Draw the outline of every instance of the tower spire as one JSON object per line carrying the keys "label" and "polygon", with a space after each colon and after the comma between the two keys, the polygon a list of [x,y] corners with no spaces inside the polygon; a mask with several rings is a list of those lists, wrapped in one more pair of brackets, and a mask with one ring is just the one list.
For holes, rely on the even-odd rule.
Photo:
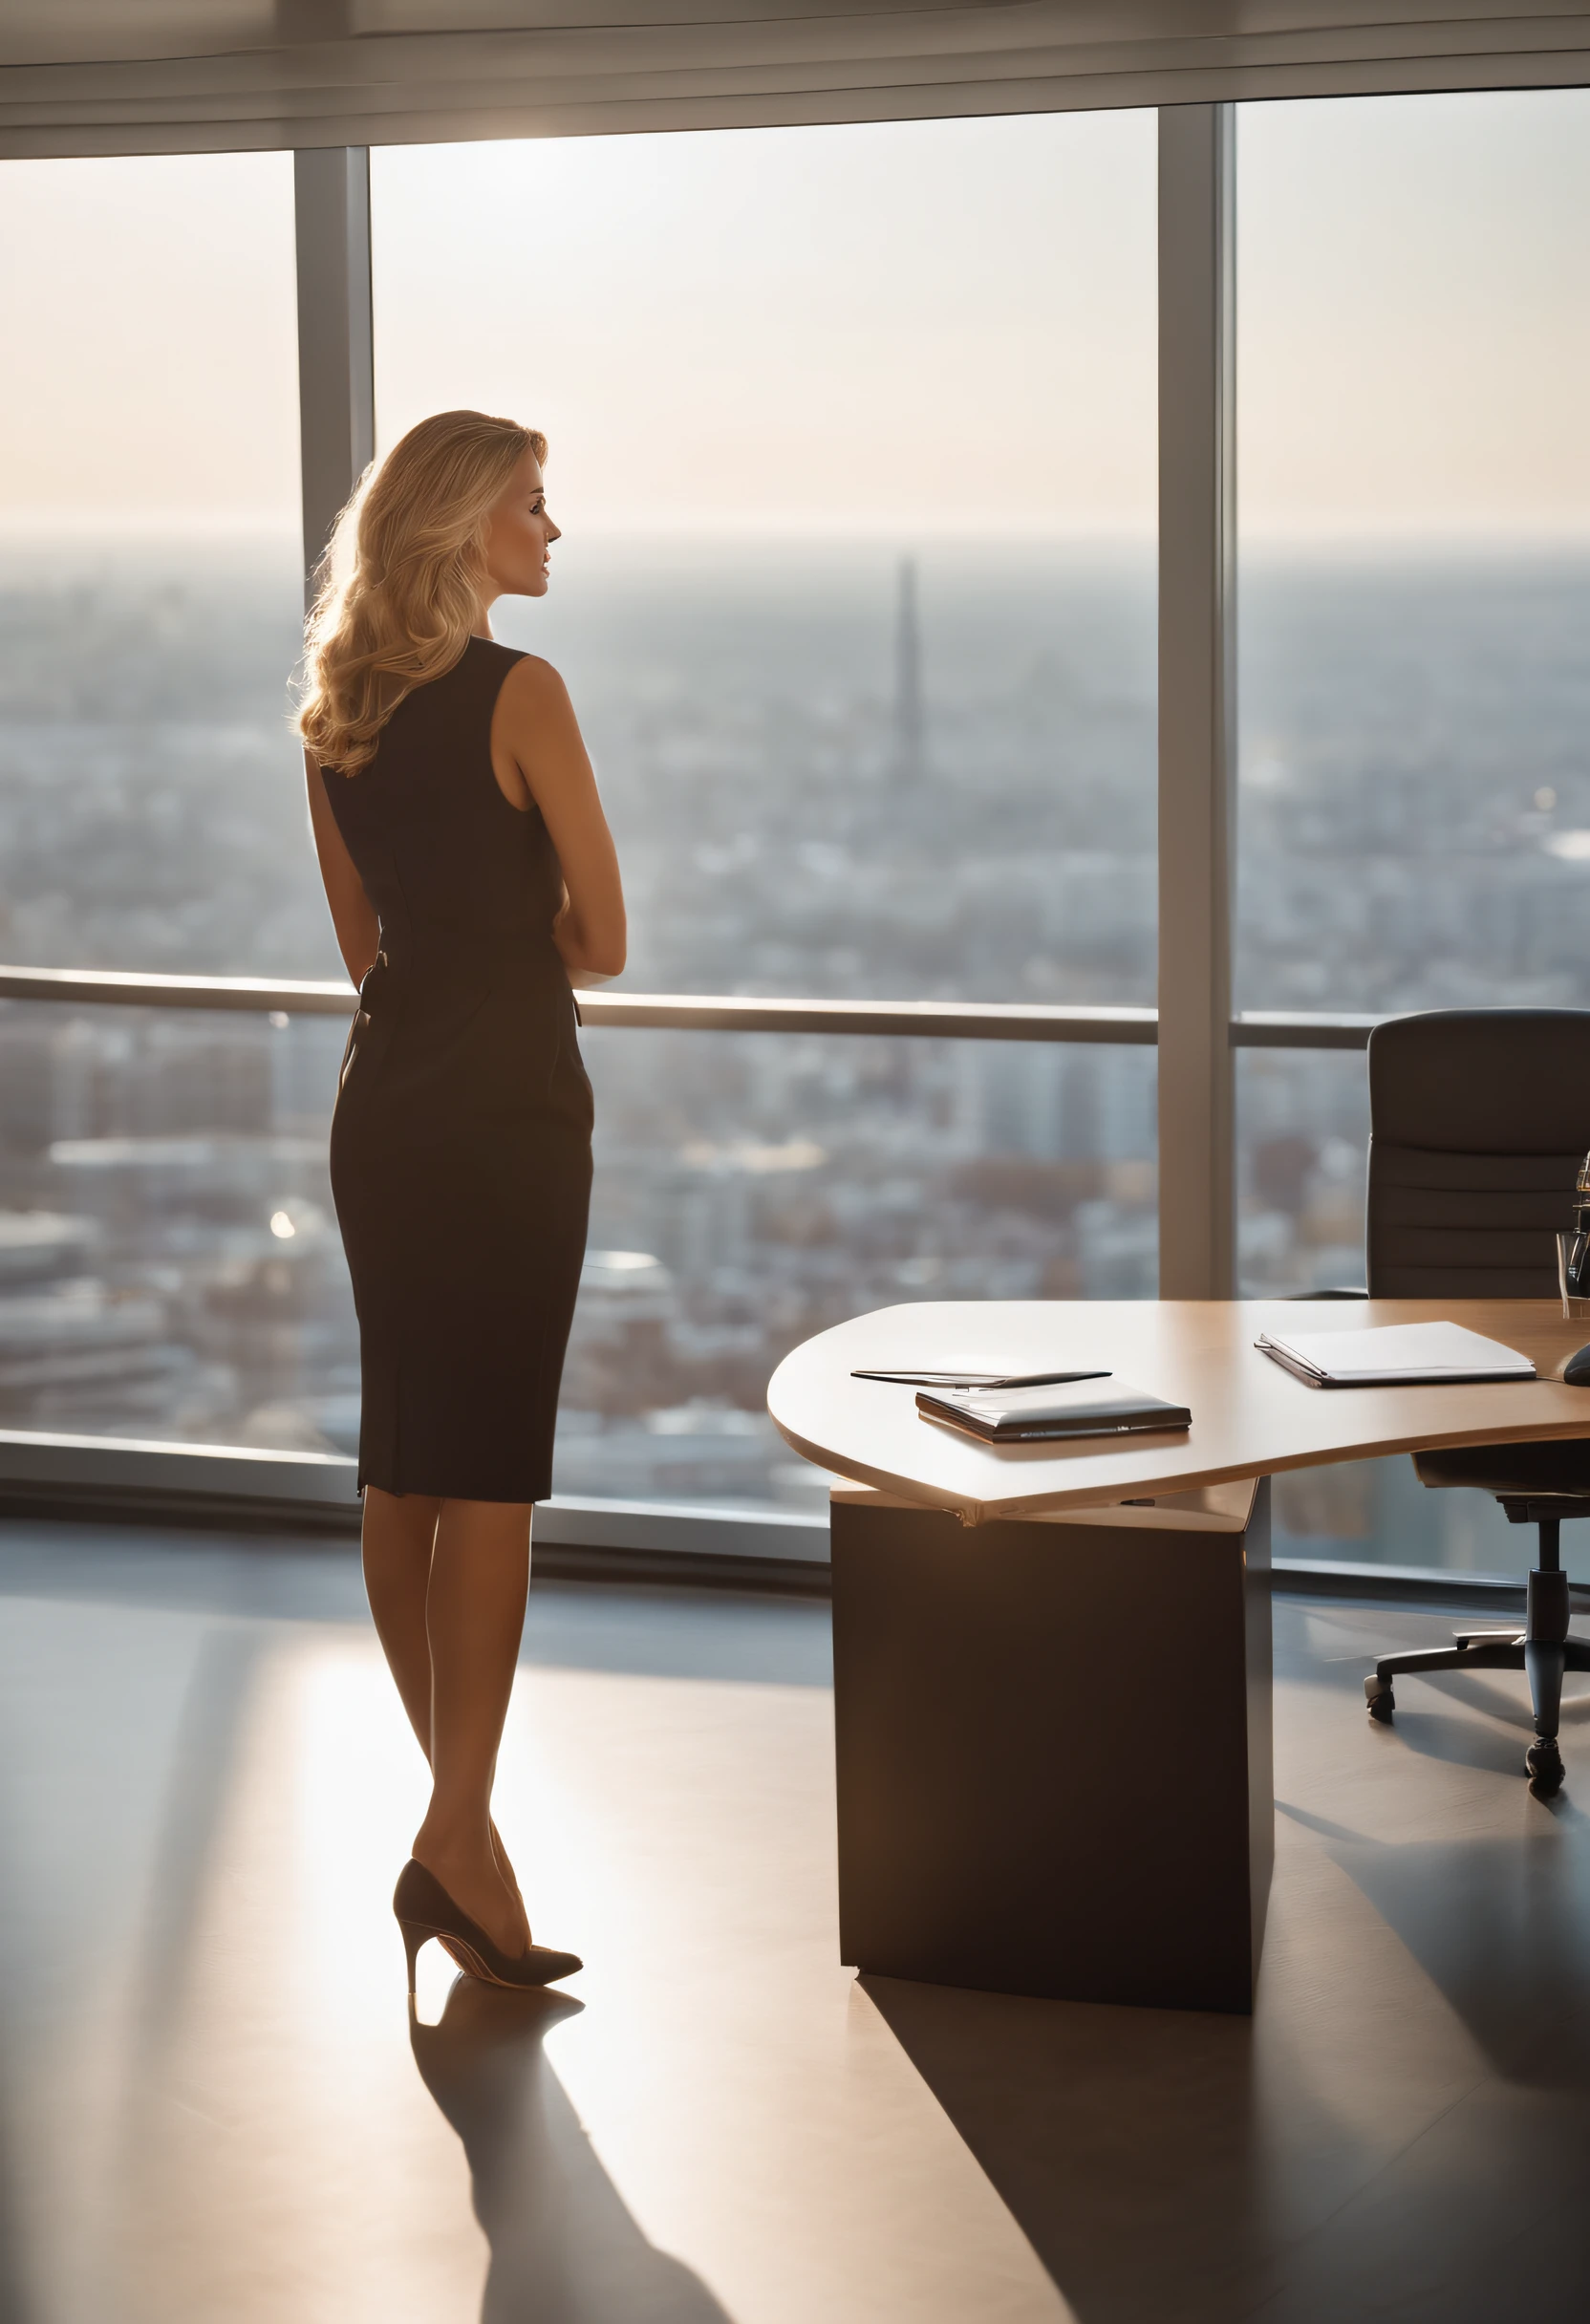
{"label": "tower spire", "polygon": [[894,657],[893,771],[898,781],[918,782],[925,771],[925,713],[915,558],[903,557],[898,567]]}

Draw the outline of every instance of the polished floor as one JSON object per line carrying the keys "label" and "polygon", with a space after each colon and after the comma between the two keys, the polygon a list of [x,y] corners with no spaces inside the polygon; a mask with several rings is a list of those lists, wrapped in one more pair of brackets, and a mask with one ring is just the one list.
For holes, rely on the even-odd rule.
{"label": "polished floor", "polygon": [[[1036,2002],[855,1979],[836,1962],[827,1608],[816,1603],[537,1584],[503,1766],[501,1816],[543,1935],[582,1951],[589,1969],[541,2003],[456,1982],[431,1947],[413,2029],[387,1897],[421,1803],[421,1772],[366,1627],[355,1562],[344,1550],[19,1521],[0,1525],[0,2324],[1307,2324],[1361,2316],[1420,2324],[1566,2324],[1590,2307],[1590,1695],[1566,1712],[1567,1796],[1536,1803],[1517,1773],[1528,1729],[1519,1680],[1401,1682],[1395,1732],[1366,1722],[1359,1688],[1369,1646],[1440,1634],[1428,1610],[1278,1603],[1278,1867],[1259,2008],[1254,2021]],[[1175,1793],[1175,1769],[1123,1761],[1120,1844],[1130,1848],[1134,1799]]]}

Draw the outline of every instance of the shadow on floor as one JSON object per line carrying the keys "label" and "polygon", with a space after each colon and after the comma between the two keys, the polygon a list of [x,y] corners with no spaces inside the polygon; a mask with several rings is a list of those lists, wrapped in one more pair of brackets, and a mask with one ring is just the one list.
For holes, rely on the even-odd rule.
{"label": "shadow on floor", "polygon": [[[1526,1743],[1533,1733],[1534,1725],[1527,1682],[1521,1672],[1502,1678],[1480,1672],[1435,1672],[1404,1685],[1404,1692],[1414,1702],[1421,1688],[1446,1697],[1455,1711],[1481,1711],[1524,1736]],[[1573,1691],[1574,1678],[1569,1676],[1560,1707],[1561,1729],[1565,1731],[1590,1717],[1590,1694]],[[1397,1720],[1400,1725],[1405,1714],[1399,1707]]]}
{"label": "shadow on floor", "polygon": [[1506,2082],[1590,2097],[1590,1823],[1566,1808],[1538,1831],[1515,1840],[1385,1845],[1362,1840],[1329,1841],[1328,1851],[1432,1979]]}
{"label": "shadow on floor", "polygon": [[269,1649],[269,1636],[258,1625],[219,1625],[205,1632],[195,1650],[158,1827],[147,1902],[135,1960],[134,2064],[128,2089],[137,2090],[164,2051],[184,1997],[191,1989],[193,1952],[203,1926],[202,1897],[213,1865],[225,1816],[238,1774],[243,1736]]}
{"label": "shadow on floor", "polygon": [[1389,1753],[1399,1748],[1444,1763],[1516,1780],[1521,1789],[1525,1784],[1524,1753],[1534,1734],[1526,1711],[1505,1728],[1472,1715],[1473,1707],[1454,1705],[1450,1711],[1402,1708],[1400,1701],[1396,1715],[1395,1742],[1382,1747]]}
{"label": "shadow on floor", "polygon": [[17,2183],[10,2164],[8,2114],[3,2100],[11,2095],[0,2086],[0,2324],[27,2324],[31,2307],[24,2271],[24,2245],[18,2214]]}
{"label": "shadow on floor", "polygon": [[1319,1835],[1330,1859],[1344,1871],[1445,1996],[1505,2081],[1590,2097],[1590,1818],[1569,1797],[1534,1804],[1532,1824],[1506,1840],[1384,1843],[1287,1801],[1278,1801],[1278,1813]]}
{"label": "shadow on floor", "polygon": [[860,1981],[1004,2201],[1077,2315],[1089,2324],[1169,2324],[1248,2315],[1274,2283],[1257,2217],[1262,2181],[1255,2131],[1253,2024],[1248,2018],[1024,1999],[869,1976]]}
{"label": "shadow on floor", "polygon": [[482,2324],[523,2324],[531,2316],[575,2324],[732,2324],[727,2313],[691,2270],[649,2244],[598,2159],[542,2047],[547,2033],[584,2005],[557,1992],[511,1994],[461,1975],[438,2025],[411,2025],[415,2059],[429,2092],[463,2143],[472,2177],[474,2208],[491,2248]]}

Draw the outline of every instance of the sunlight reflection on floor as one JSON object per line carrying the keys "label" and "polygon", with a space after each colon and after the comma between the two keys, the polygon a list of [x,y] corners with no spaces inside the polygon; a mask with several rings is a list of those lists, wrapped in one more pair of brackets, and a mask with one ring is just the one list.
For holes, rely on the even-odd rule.
{"label": "sunlight reflection on floor", "polygon": [[[723,1608],[706,1608],[674,1676],[640,1670],[649,1607],[613,1599],[621,1668],[591,1668],[601,1631],[583,1601],[548,1617],[576,1661],[523,1668],[503,1750],[499,1815],[541,1936],[583,1952],[588,1969],[547,1997],[504,1994],[459,1977],[439,1946],[422,1948],[413,2029],[391,1892],[423,1806],[426,1773],[370,1633],[351,1624],[218,1621],[0,1602],[1,1633],[41,1689],[14,1743],[49,1772],[50,1725],[86,1736],[79,1824],[97,1866],[124,1860],[129,1888],[102,1976],[65,2006],[31,1975],[32,2012],[49,2032],[34,2153],[11,2180],[39,2248],[25,2324],[416,2324],[545,2315],[551,2324],[1064,2324],[1069,2311],[936,2102],[836,1954],[829,1699],[822,1685],[711,1675],[726,1656]],[[33,1801],[26,1829],[0,1797],[11,1864],[47,1853],[52,1818]],[[757,1622],[754,1663],[782,1621],[827,1621],[820,1607]],[[25,2061],[8,2029],[7,2076],[16,2096]],[[652,1631],[679,1627],[678,1607],[650,1612]],[[58,1882],[32,1884],[54,1914]]]}

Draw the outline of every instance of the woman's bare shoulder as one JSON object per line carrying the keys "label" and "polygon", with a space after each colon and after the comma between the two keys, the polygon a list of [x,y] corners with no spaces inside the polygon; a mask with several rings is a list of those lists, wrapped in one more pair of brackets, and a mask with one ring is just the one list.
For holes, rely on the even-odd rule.
{"label": "woman's bare shoulder", "polygon": [[543,704],[568,699],[567,688],[559,672],[552,663],[540,656],[526,653],[518,658],[505,679],[501,699],[515,703]]}
{"label": "woman's bare shoulder", "polygon": [[493,726],[493,737],[514,756],[522,767],[555,768],[568,764],[577,766],[584,755],[577,719],[562,678],[553,665],[541,657],[526,655],[516,663],[502,686]]}

